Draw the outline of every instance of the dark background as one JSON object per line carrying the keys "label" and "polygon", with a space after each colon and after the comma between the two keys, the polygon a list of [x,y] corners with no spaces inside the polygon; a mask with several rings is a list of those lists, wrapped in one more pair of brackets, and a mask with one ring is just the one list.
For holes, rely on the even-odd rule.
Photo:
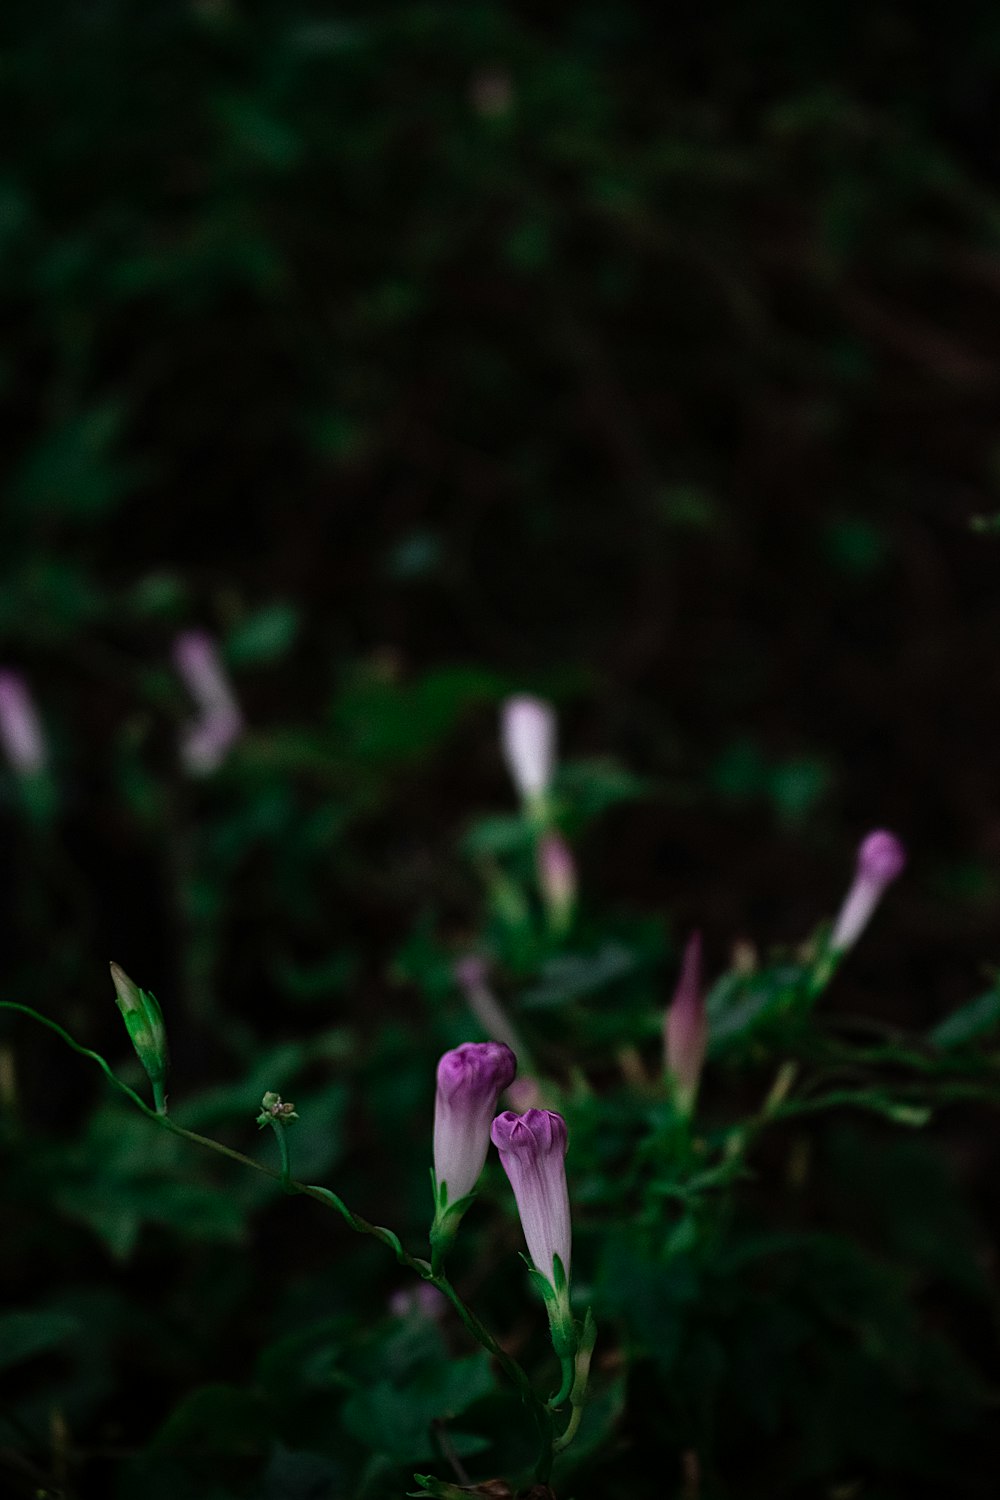
{"label": "dark background", "polygon": [[[698,923],[717,971],[736,941],[796,942],[837,905],[861,835],[884,824],[906,839],[912,863],[830,1003],[920,1030],[984,985],[994,956],[1000,839],[998,558],[1000,229],[996,142],[1000,23],[994,6],[957,3],[924,16],[906,4],[555,5],[6,2],[1,26],[0,652],[30,683],[53,746],[53,806],[32,818],[8,773],[0,808],[3,995],[37,1005],[110,1054],[124,1048],[103,967],[113,956],[162,1000],[185,1087],[233,1076],[257,1047],[343,1025],[366,1046],[415,1013],[413,937],[428,926],[456,953],[475,932],[476,880],[454,851],[471,817],[512,804],[496,745],[495,706],[507,691],[533,689],[557,702],[567,757],[611,756],[646,783],[595,823],[577,849],[586,899],[663,922],[665,1000],[678,939]],[[174,634],[197,625],[223,641],[250,734],[219,777],[193,783],[178,766],[175,739],[188,705],[169,668]],[[95,1087],[80,1063],[18,1032],[19,1087],[38,1129],[74,1130]],[[997,1219],[991,1122],[958,1113],[948,1128],[953,1162],[989,1223]],[[53,1268],[10,1256],[20,1298],[35,1294]],[[379,1143],[363,1119],[351,1138],[362,1163]]]}

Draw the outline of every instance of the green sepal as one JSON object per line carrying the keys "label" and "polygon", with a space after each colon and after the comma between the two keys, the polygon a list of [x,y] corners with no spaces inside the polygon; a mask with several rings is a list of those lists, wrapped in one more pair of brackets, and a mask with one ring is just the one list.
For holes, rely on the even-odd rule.
{"label": "green sepal", "polygon": [[433,1500],[467,1500],[470,1493],[469,1489],[448,1482],[442,1481],[430,1475],[414,1474],[413,1478],[420,1487],[419,1491],[407,1492],[408,1497],[414,1497],[414,1500],[424,1500],[427,1495],[431,1496]]}
{"label": "green sepal", "polygon": [[431,1261],[435,1274],[442,1269],[444,1258],[456,1236],[461,1219],[476,1197],[475,1191],[448,1205],[447,1198],[447,1184],[443,1183],[438,1186],[433,1168],[431,1173],[435,1202],[435,1213],[429,1233],[429,1241],[431,1249]]}
{"label": "green sepal", "polygon": [[575,1355],[578,1343],[577,1334],[570,1306],[568,1283],[561,1260],[557,1255],[553,1257],[553,1279],[548,1278],[529,1262],[529,1276],[543,1298],[550,1326],[550,1334],[554,1351],[563,1363]]}

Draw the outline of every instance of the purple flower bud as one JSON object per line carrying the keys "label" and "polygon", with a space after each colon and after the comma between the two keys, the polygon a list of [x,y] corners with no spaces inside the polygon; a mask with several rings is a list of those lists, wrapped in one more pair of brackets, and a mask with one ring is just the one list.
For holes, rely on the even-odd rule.
{"label": "purple flower bud", "polygon": [[12,769],[19,775],[35,775],[44,770],[47,760],[47,749],[40,721],[24,679],[17,672],[0,670],[0,742]]}
{"label": "purple flower bud", "polygon": [[508,698],[501,707],[501,747],[504,758],[518,794],[526,804],[536,803],[546,795],[551,783],[555,766],[557,726],[555,712],[550,704],[532,696],[522,695]]}
{"label": "purple flower bud", "polygon": [[842,953],[853,946],[867,925],[887,887],[900,875],[906,864],[906,851],[900,840],[888,830],[876,830],[866,836],[859,847],[855,877],[838,914],[830,940],[830,950]]}
{"label": "purple flower bud", "polygon": [[701,933],[695,932],[689,939],[684,952],[678,984],[666,1016],[664,1030],[666,1070],[673,1084],[678,1103],[685,1113],[689,1113],[695,1101],[706,1050],[708,1035],[707,1022],[701,979]]}
{"label": "purple flower bud", "polygon": [[217,769],[243,730],[243,718],[212,637],[203,631],[189,631],[181,634],[175,641],[173,653],[174,664],[199,711],[199,716],[186,726],[181,743],[181,757],[192,774],[206,774]]}
{"label": "purple flower bud", "polygon": [[534,1266],[552,1285],[556,1285],[555,1257],[559,1258],[567,1282],[569,1276],[571,1248],[571,1223],[565,1169],[567,1134],[564,1118],[548,1110],[530,1109],[520,1115],[508,1110],[494,1119],[491,1135],[513,1189],[530,1258]]}
{"label": "purple flower bud", "polygon": [[489,1144],[490,1128],[500,1094],[514,1080],[517,1059],[511,1049],[502,1043],[465,1043],[444,1054],[438,1063],[433,1145],[435,1177],[438,1195],[438,1211],[452,1206],[472,1192],[482,1172]]}
{"label": "purple flower bud", "polygon": [[558,832],[548,831],[539,840],[537,852],[538,880],[543,899],[553,927],[559,932],[564,931],[570,923],[576,896],[577,883],[575,861],[567,843]]}

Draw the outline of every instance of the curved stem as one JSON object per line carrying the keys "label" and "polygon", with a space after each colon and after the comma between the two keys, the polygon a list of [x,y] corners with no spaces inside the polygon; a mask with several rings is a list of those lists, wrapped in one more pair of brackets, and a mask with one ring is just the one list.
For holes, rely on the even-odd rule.
{"label": "curved stem", "polygon": [[506,1352],[459,1294],[446,1275],[433,1269],[431,1263],[406,1251],[394,1231],[373,1224],[354,1212],[331,1189],[301,1182],[291,1176],[285,1127],[274,1121],[281,1157],[281,1171],[268,1167],[239,1151],[178,1125],[171,1117],[150,1107],[132,1088],[122,1081],[99,1053],[78,1043],[62,1026],[29,1007],[15,1002],[0,1001],[0,1009],[24,1014],[59,1036],[74,1052],[96,1063],[109,1082],[152,1122],[178,1136],[279,1181],[288,1194],[306,1196],[335,1209],[354,1232],[372,1237],[391,1248],[397,1259],[443,1293],[451,1303],[467,1330],[495,1359],[532,1409],[540,1430],[542,1449],[536,1472],[541,1483],[547,1481],[553,1463],[554,1437],[551,1412],[535,1391],[523,1367]]}
{"label": "curved stem", "polygon": [[287,1126],[276,1119],[272,1119],[270,1122],[278,1144],[281,1166],[281,1181],[283,1189],[287,1192],[292,1192],[291,1185],[292,1180],[289,1148],[287,1138]]}

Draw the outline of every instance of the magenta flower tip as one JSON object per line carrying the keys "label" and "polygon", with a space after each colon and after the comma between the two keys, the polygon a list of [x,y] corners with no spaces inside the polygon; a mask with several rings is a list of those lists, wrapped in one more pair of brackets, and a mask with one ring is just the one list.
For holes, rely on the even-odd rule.
{"label": "magenta flower tip", "polygon": [[539,1156],[556,1154],[562,1157],[567,1153],[568,1141],[565,1119],[556,1112],[540,1109],[529,1109],[521,1114],[508,1110],[497,1116],[492,1125],[491,1137],[499,1152],[513,1154],[524,1160],[536,1160]]}
{"label": "magenta flower tip", "polygon": [[881,884],[887,884],[894,880],[902,873],[907,861],[906,849],[901,840],[889,830],[880,829],[872,832],[862,841],[858,851],[858,871]]}
{"label": "magenta flower tip", "polygon": [[495,1042],[466,1043],[444,1054],[439,1061],[437,1072],[438,1087],[451,1103],[461,1096],[472,1098],[501,1092],[513,1082],[516,1072],[516,1056],[506,1044]]}
{"label": "magenta flower tip", "polygon": [[830,950],[841,953],[852,947],[866,927],[887,887],[900,875],[906,863],[905,847],[896,835],[887,830],[877,829],[868,834],[859,846],[855,877],[838,913],[830,939]]}

